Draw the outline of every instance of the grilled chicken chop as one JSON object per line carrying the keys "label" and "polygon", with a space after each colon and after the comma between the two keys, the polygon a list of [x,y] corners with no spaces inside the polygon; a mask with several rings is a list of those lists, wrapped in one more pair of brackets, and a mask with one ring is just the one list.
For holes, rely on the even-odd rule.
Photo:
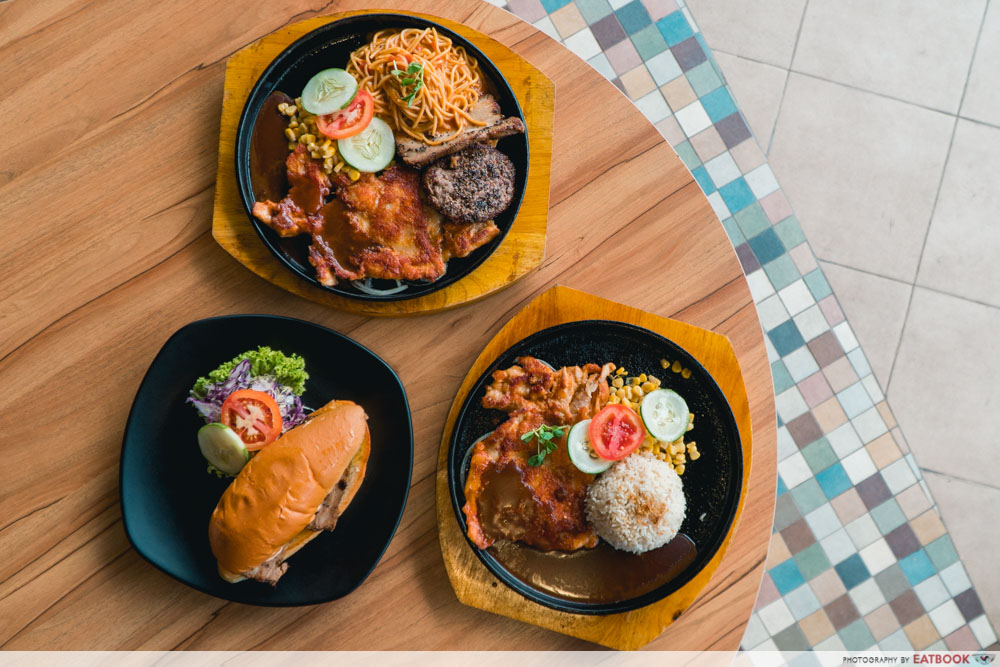
{"label": "grilled chicken chop", "polygon": [[527,460],[538,451],[536,440],[523,441],[521,436],[543,425],[568,425],[591,417],[606,404],[609,394],[606,378],[614,368],[613,364],[566,367],[555,371],[533,357],[521,357],[512,368],[496,371],[483,399],[483,406],[509,412],[509,418],[492,433],[474,446],[465,488],[466,503],[464,507],[470,540],[480,548],[486,549],[497,539],[515,540],[546,550],[571,550],[597,546],[597,536],[587,523],[584,510],[585,493],[595,476],[580,471],[570,460],[565,443],[568,427],[562,437],[555,440],[557,447],[539,466],[531,466]]}
{"label": "grilled chicken chop", "polygon": [[[421,187],[419,172],[403,166],[390,167],[377,176],[367,172],[354,182],[340,174],[332,185],[318,161],[310,157],[304,146],[298,145],[286,161],[289,181],[292,185],[289,196],[277,203],[270,201],[254,203],[253,215],[285,237],[308,233],[313,238],[308,254],[321,284],[333,286],[341,280],[372,278],[414,280],[434,280],[444,275],[448,258],[465,256],[494,238],[500,231],[491,220],[466,226],[448,221],[428,203]],[[336,184],[336,198],[323,205],[332,186]]]}
{"label": "grilled chicken chop", "polygon": [[[493,97],[487,94],[481,96],[469,112],[470,117],[478,124],[467,126],[464,131],[457,136],[439,145],[430,145],[401,134],[396,140],[397,155],[407,164],[416,167],[423,167],[440,158],[460,151],[473,143],[494,140],[524,132],[524,125],[520,118],[513,117],[505,118],[501,114],[499,105]],[[435,138],[445,137],[452,133],[446,132]]]}
{"label": "grilled chicken chop", "polygon": [[252,210],[253,215],[276,231],[284,238],[304,233],[311,233],[323,224],[317,217],[331,188],[331,183],[319,162],[310,156],[305,145],[299,144],[286,160],[287,175],[290,188],[288,195],[278,203],[269,200],[255,203]]}

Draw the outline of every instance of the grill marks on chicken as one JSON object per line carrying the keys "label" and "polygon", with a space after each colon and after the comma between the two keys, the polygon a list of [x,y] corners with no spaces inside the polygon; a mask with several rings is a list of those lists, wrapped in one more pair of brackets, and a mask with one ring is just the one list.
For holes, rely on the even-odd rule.
{"label": "grill marks on chicken", "polygon": [[365,172],[355,183],[342,176],[337,177],[336,198],[323,203],[332,186],[317,160],[310,157],[300,144],[287,160],[289,182],[293,184],[289,196],[276,204],[270,201],[255,203],[253,214],[284,237],[307,233],[312,237],[308,257],[321,284],[332,286],[343,280],[370,278],[413,280],[435,280],[445,273],[447,260],[452,257],[463,257],[494,238],[500,231],[491,221],[474,225],[461,225],[449,222],[428,203],[421,187],[419,172],[403,166],[389,167],[379,176]]}
{"label": "grill marks on chicken", "polygon": [[538,466],[531,466],[527,460],[538,451],[536,440],[523,441],[521,436],[543,425],[569,425],[592,416],[606,404],[610,392],[606,380],[614,364],[574,366],[553,370],[533,357],[520,357],[515,366],[495,372],[482,401],[484,407],[503,410],[511,416],[494,431],[474,446],[465,488],[466,503],[464,507],[469,539],[480,548],[486,549],[497,539],[516,540],[544,550],[570,550],[597,546],[597,537],[586,521],[584,506],[586,492],[595,476],[580,471],[570,461],[565,443],[568,430],[554,442],[559,446]]}

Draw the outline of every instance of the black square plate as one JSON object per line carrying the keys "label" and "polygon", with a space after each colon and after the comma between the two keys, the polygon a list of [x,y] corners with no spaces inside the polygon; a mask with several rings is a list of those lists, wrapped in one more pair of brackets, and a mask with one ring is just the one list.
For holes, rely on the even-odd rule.
{"label": "black square plate", "polygon": [[[373,570],[393,537],[408,496],[413,460],[412,424],[405,390],[393,370],[374,353],[339,333],[305,321],[266,315],[234,315],[201,320],[184,326],[167,341],[153,361],[138,390],[125,429],[120,465],[120,497],[126,535],[139,554],[165,573],[198,590],[230,601],[267,606],[309,605],[334,600],[354,591]],[[250,580],[231,585],[220,578],[207,536],[210,516],[229,481],[209,475],[196,441],[196,432],[204,422],[185,400],[194,381],[237,355],[261,345],[304,357],[309,378],[302,400],[312,410],[334,399],[353,400],[368,412],[372,449],[364,482],[334,531],[322,534],[289,561],[289,569],[275,587]]]}

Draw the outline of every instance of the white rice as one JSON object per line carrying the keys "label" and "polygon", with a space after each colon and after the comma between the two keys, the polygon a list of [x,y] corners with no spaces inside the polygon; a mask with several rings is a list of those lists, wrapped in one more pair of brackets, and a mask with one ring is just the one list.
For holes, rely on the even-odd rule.
{"label": "white rice", "polygon": [[641,553],[657,548],[667,543],[677,534],[685,517],[686,506],[681,479],[667,463],[646,452],[631,455],[608,470],[589,488],[586,500],[586,514],[597,535],[619,550]]}

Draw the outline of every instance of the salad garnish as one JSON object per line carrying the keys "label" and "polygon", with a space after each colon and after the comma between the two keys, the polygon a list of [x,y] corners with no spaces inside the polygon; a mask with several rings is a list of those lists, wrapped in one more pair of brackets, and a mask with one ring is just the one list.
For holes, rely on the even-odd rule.
{"label": "salad garnish", "polygon": [[561,437],[565,434],[567,427],[563,426],[557,426],[555,427],[543,424],[537,428],[526,433],[521,436],[521,441],[530,442],[531,438],[536,438],[536,454],[527,459],[530,466],[536,467],[542,464],[547,455],[555,451],[558,446],[554,439]]}
{"label": "salad garnish", "polygon": [[[239,472],[239,456],[233,456],[232,441],[239,439],[247,451],[246,461],[257,451],[273,442],[283,433],[305,421],[307,412],[300,398],[308,378],[303,357],[262,346],[237,356],[196,381],[187,400],[199,413],[208,425],[216,425],[219,430],[203,432],[199,438],[202,452],[209,461],[208,471],[220,477],[232,477]],[[205,434],[212,436],[206,441]]]}

